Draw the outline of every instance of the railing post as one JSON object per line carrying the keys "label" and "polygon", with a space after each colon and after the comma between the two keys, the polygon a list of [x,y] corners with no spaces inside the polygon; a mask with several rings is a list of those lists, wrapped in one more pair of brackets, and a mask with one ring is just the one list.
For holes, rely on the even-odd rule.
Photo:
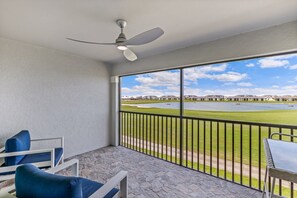
{"label": "railing post", "polygon": [[179,115],[180,121],[180,164],[182,167],[183,163],[183,119],[184,105],[183,101],[184,91],[184,78],[183,69],[180,69],[180,111]]}

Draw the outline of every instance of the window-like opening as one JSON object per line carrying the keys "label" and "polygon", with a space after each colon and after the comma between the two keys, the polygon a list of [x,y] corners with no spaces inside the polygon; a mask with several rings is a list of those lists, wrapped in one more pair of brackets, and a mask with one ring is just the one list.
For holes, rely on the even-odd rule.
{"label": "window-like opening", "polygon": [[[297,54],[291,54],[272,56],[181,68],[177,69],[125,76],[121,77],[120,144],[128,148],[195,170],[260,190],[263,185],[263,181],[266,163],[263,145],[263,139],[268,137],[275,132],[286,134],[297,134]],[[281,195],[289,195],[297,191],[291,183],[284,181],[280,181],[276,184]],[[292,137],[283,137],[283,140],[294,141]]]}

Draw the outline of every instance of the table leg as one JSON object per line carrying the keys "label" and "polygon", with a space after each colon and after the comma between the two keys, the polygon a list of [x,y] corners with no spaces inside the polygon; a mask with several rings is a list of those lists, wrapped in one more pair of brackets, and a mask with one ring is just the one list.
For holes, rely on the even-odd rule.
{"label": "table leg", "polygon": [[272,198],[274,193],[275,181],[275,177],[273,177],[272,186],[272,188],[270,194],[270,198]]}
{"label": "table leg", "polygon": [[264,183],[262,195],[262,198],[264,198],[265,193],[266,195],[267,198],[267,192],[268,194],[267,189],[267,185],[266,187],[267,183],[267,168],[266,166],[265,172]]}

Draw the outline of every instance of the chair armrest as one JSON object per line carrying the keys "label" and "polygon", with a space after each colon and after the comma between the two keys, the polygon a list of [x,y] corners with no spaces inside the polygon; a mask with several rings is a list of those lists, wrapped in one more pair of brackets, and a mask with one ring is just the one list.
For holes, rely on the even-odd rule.
{"label": "chair armrest", "polygon": [[63,136],[61,137],[57,137],[49,138],[35,139],[31,139],[31,142],[45,141],[56,140],[60,140],[61,141],[60,144],[61,142],[61,147],[64,148],[64,137]]}
{"label": "chair armrest", "polygon": [[[54,148],[52,149],[48,149],[32,150],[26,151],[14,152],[4,153],[0,153],[0,158],[10,157],[22,155],[28,155],[33,154],[46,153],[50,152],[51,154],[51,160],[45,162],[50,162],[49,166],[52,167],[54,167],[55,163],[55,150]],[[19,165],[14,165],[12,166],[8,166],[0,167],[0,173],[10,172],[15,170]],[[42,165],[45,165],[43,161]],[[37,165],[38,165],[38,163],[34,163]],[[1,178],[0,180],[1,182]]]}
{"label": "chair armrest", "polygon": [[4,153],[0,153],[0,158],[9,157],[17,156],[21,155],[25,155],[36,154],[43,153],[54,152],[54,149],[40,149],[38,150],[30,150],[26,151],[12,152]]}
{"label": "chair armrest", "polygon": [[273,136],[277,135],[281,136],[285,136],[293,138],[297,138],[297,136],[295,135],[281,133],[275,132],[270,135],[270,139],[273,139]]}
{"label": "chair armrest", "polygon": [[94,193],[91,197],[92,198],[96,198],[103,197],[119,184],[120,184],[120,197],[123,198],[127,198],[128,196],[128,187],[127,178],[128,172],[126,171],[121,171],[113,177],[106,183]]}
{"label": "chair armrest", "polygon": [[69,167],[73,168],[72,169],[72,174],[73,176],[77,176],[78,178],[79,174],[79,160],[77,159],[72,159],[72,160],[65,162],[64,163],[57,166],[53,168],[51,168],[47,170],[46,171],[46,172],[55,174],[56,173]]}

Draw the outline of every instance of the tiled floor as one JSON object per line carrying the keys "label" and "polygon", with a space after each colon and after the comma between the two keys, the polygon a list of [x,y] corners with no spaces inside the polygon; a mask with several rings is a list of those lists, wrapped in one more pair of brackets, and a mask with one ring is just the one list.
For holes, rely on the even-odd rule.
{"label": "tiled floor", "polygon": [[84,177],[101,182],[105,182],[122,169],[128,171],[129,193],[129,197],[151,197],[149,198],[160,197],[164,198],[168,197],[172,198],[177,197],[187,198],[185,197],[197,197],[201,198],[208,197],[228,197],[232,198],[245,197],[259,197],[261,196],[260,192],[244,187],[194,171],[151,157],[123,147],[107,147],[73,157],[80,160],[80,174]]}

